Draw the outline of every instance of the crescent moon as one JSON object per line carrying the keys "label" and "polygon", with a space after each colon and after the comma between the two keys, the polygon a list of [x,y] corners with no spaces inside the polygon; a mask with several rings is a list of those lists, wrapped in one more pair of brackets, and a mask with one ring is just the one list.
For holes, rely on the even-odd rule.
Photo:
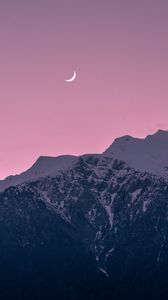
{"label": "crescent moon", "polygon": [[73,75],[70,79],[64,80],[67,82],[71,82],[75,80],[75,79],[77,75],[75,70]]}

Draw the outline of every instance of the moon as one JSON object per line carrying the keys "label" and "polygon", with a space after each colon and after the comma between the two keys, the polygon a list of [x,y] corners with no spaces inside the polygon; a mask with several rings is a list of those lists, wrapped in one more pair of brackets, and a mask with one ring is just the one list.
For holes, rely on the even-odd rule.
{"label": "moon", "polygon": [[67,82],[71,82],[75,80],[75,79],[77,75],[75,70],[73,76],[69,79],[64,80]]}

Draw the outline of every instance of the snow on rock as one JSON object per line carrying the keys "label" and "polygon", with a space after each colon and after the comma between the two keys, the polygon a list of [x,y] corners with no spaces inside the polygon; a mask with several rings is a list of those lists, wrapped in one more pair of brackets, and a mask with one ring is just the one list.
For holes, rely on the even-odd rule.
{"label": "snow on rock", "polygon": [[133,202],[136,200],[141,193],[142,191],[141,187],[140,189],[138,189],[135,191],[131,193],[132,201]]}
{"label": "snow on rock", "polygon": [[131,167],[135,168],[136,170],[144,172],[148,172],[156,175],[166,177],[168,180],[168,131],[158,130],[154,135],[148,135],[145,139],[135,138],[128,135],[116,139],[112,144],[103,154],[103,155],[115,158],[116,159],[121,160],[127,163]]}
{"label": "snow on rock", "polygon": [[108,277],[109,277],[109,274],[103,269],[99,267],[99,270],[103,273]]}
{"label": "snow on rock", "polygon": [[[66,155],[55,157],[42,156],[35,162],[31,168],[18,175],[8,177],[4,180],[0,180],[0,192],[11,186],[15,186],[24,183],[24,182],[36,180],[37,178],[49,176],[52,177],[56,176],[59,172],[63,172],[72,168],[81,159],[87,160],[87,164],[89,168],[93,167],[93,173],[90,174],[89,180],[91,183],[95,174],[98,182],[103,177],[108,176],[108,172],[113,168],[116,161],[124,162],[130,167],[141,172],[145,172],[164,177],[168,180],[168,131],[159,130],[154,135],[148,135],[145,139],[135,138],[128,135],[116,139],[108,149],[102,154],[87,154],[80,156]],[[118,164],[118,171],[120,176],[120,180],[124,179],[127,171],[126,168],[119,168]],[[110,222],[112,222],[112,217],[110,207],[106,206],[106,210],[110,218]],[[136,200],[136,191],[132,196],[132,201]]]}
{"label": "snow on rock", "polygon": [[145,213],[146,212],[150,201],[149,200],[145,200],[143,203],[142,207],[142,211]]}
{"label": "snow on rock", "polygon": [[110,205],[105,205],[104,207],[107,213],[109,221],[111,227],[112,229],[113,223],[113,219],[114,215],[112,211],[112,203],[108,204]]}
{"label": "snow on rock", "polygon": [[79,158],[75,156],[69,155],[62,155],[64,156],[52,157],[42,156],[35,162],[31,168],[24,172],[19,175],[11,176],[8,177],[4,180],[0,181],[0,191],[1,191],[11,186],[15,186],[23,183],[27,181],[31,181],[41,177],[51,176],[55,176],[60,171],[65,171],[72,167],[78,160]]}

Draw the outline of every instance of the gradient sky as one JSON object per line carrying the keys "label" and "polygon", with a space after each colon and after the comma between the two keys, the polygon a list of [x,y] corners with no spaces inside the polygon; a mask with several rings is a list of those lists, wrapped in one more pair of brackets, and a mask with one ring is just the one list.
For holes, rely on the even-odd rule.
{"label": "gradient sky", "polygon": [[[0,154],[0,178],[23,171],[27,168],[41,155],[57,156],[63,154],[79,154],[93,152],[102,152],[110,145],[115,137],[127,134],[139,137],[143,137],[160,129],[168,129],[168,0],[159,0],[0,0],[0,137],[1,141]],[[74,69],[77,73],[77,79],[72,83],[66,83],[63,79],[71,77]]]}

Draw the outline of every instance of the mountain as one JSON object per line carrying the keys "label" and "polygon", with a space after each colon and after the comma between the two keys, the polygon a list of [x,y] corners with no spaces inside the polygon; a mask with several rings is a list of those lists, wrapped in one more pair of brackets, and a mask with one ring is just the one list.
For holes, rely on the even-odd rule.
{"label": "mountain", "polygon": [[125,136],[116,139],[108,149],[103,153],[105,156],[109,156],[121,160],[125,161],[128,165],[138,170],[143,172],[147,172],[158,175],[158,176],[162,176],[168,179],[168,131],[159,130],[154,135],[148,135],[145,139],[135,138],[129,136]]}
{"label": "mountain", "polygon": [[[96,156],[111,157],[125,162],[129,166],[139,171],[146,172],[160,176],[168,179],[168,131],[160,130],[152,135],[148,135],[145,139],[135,138],[128,136],[124,136],[116,139],[108,149],[101,154],[94,154],[96,158]],[[22,183],[27,181],[31,181],[41,177],[54,176],[60,172],[63,172],[69,169],[78,162],[80,157],[84,157],[85,155],[80,156],[66,155],[55,157],[40,156],[37,160],[29,169],[22,173],[18,175],[13,176],[9,176],[5,179],[0,181],[0,191],[1,191],[11,186],[15,186]]]}
{"label": "mountain", "polygon": [[[28,300],[33,299],[58,299],[63,300],[86,299],[97,299],[100,295],[101,299],[107,296],[107,286],[102,273],[96,265],[96,261],[93,256],[88,245],[82,238],[79,233],[71,224],[66,222],[56,213],[54,209],[48,207],[41,199],[39,192],[33,187],[27,185],[20,188],[13,187],[0,194],[0,264],[1,268],[0,277],[0,283],[1,299],[5,300],[16,299],[24,299]],[[103,291],[99,288],[103,286]]]}
{"label": "mountain", "polygon": [[42,156],[38,158],[38,160],[34,163],[32,167],[27,170],[19,175],[12,176],[8,176],[5,180],[1,180],[0,183],[0,191],[4,190],[10,186],[15,186],[24,182],[34,180],[40,177],[50,176],[54,176],[55,175],[60,171],[64,171],[71,167],[78,159],[77,157],[70,155],[62,155],[64,156],[52,157]]}
{"label": "mountain", "polygon": [[[81,299],[98,300],[149,299],[162,300],[167,299],[168,288],[168,183],[165,174],[158,175],[166,163],[165,149],[167,141],[167,132],[160,131],[143,140],[125,137],[115,140],[111,147],[102,154],[88,154],[77,157],[49,158],[40,158],[31,169],[25,172],[31,174],[21,183],[3,190],[0,194],[0,264],[1,268],[0,277],[1,299],[47,299],[74,300]],[[149,157],[150,152],[158,154],[159,167],[155,173],[149,164],[145,170],[139,170],[141,164],[132,167],[134,160],[144,162],[144,156]],[[121,158],[118,157],[122,149],[125,156]],[[130,145],[123,148],[125,138],[126,138],[125,145]],[[133,149],[140,152],[134,154]],[[67,158],[68,164],[64,163]],[[157,149],[153,149],[155,144]]]}

